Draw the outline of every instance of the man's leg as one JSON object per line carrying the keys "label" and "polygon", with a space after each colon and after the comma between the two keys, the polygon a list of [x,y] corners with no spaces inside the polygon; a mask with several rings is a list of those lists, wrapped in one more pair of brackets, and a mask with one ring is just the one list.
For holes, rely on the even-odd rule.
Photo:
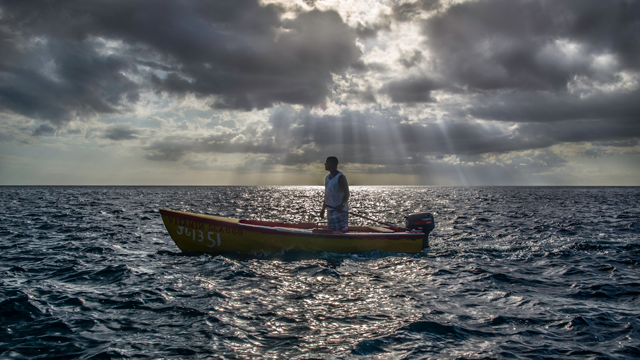
{"label": "man's leg", "polygon": [[348,232],[348,215],[347,211],[342,213],[338,213],[336,217],[336,230],[344,232]]}
{"label": "man's leg", "polygon": [[335,211],[328,208],[327,213],[327,219],[328,223],[327,224],[327,228],[330,230],[338,230],[338,227],[337,216],[335,216],[340,214]]}

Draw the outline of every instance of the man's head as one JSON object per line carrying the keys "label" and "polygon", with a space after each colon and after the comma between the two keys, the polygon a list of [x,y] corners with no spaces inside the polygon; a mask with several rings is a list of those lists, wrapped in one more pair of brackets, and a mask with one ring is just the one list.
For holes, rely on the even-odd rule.
{"label": "man's head", "polygon": [[333,169],[337,169],[339,162],[336,156],[331,156],[327,158],[325,164],[325,169],[329,171],[330,171]]}

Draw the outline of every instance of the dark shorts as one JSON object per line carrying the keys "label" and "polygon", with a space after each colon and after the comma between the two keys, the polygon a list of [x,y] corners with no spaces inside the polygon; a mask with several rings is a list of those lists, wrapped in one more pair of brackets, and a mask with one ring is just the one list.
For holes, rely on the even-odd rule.
{"label": "dark shorts", "polygon": [[331,230],[346,232],[348,231],[348,212],[344,212],[340,213],[336,211],[331,209],[327,209],[328,211],[328,229]]}

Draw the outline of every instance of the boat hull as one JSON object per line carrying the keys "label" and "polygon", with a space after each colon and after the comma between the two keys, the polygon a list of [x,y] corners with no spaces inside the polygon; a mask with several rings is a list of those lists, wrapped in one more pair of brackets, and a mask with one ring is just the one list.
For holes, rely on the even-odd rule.
{"label": "boat hull", "polygon": [[169,234],[181,251],[186,252],[225,253],[235,253],[251,255],[270,254],[284,252],[316,252],[353,253],[374,251],[412,253],[421,253],[424,234],[412,232],[370,233],[365,232],[329,234],[315,233],[310,229],[304,229],[288,227],[271,227],[248,224],[236,219],[200,214],[161,209],[160,213]]}

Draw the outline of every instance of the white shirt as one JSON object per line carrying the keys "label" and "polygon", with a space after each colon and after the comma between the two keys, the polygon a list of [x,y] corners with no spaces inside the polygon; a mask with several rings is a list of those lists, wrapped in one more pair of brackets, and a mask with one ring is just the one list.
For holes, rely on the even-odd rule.
{"label": "white shirt", "polygon": [[[342,203],[345,193],[340,187],[339,182],[339,177],[344,175],[339,171],[332,179],[329,173],[325,179],[325,204],[334,207],[336,207]],[[345,205],[345,211],[346,209],[346,203]]]}

